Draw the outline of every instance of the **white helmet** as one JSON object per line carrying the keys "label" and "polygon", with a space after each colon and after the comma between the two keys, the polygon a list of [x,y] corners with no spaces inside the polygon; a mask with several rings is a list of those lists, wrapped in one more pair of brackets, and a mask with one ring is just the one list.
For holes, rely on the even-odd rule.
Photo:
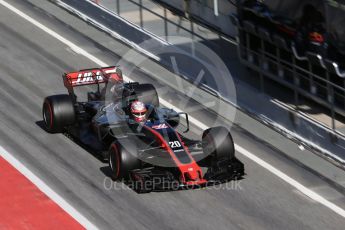
{"label": "white helmet", "polygon": [[142,122],[146,120],[146,115],[147,109],[144,103],[140,101],[135,101],[131,103],[130,111],[133,117],[136,122]]}

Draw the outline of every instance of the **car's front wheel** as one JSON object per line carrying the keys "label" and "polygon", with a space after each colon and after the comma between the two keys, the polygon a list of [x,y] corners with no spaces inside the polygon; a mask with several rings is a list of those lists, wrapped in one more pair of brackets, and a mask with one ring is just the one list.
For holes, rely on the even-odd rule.
{"label": "car's front wheel", "polygon": [[215,160],[230,160],[234,158],[235,154],[235,149],[233,140],[231,135],[229,131],[224,127],[218,126],[220,127],[213,127],[208,129],[204,131],[202,138],[202,145],[204,153],[206,156],[210,157]]}
{"label": "car's front wheel", "polygon": [[130,179],[130,174],[131,170],[137,169],[140,168],[140,161],[137,157],[136,151],[138,151],[134,148],[133,147],[133,143],[128,143],[128,145],[124,143],[120,143],[116,141],[110,145],[108,158],[110,170],[111,170],[111,178],[114,180],[119,180],[123,179],[127,180]]}

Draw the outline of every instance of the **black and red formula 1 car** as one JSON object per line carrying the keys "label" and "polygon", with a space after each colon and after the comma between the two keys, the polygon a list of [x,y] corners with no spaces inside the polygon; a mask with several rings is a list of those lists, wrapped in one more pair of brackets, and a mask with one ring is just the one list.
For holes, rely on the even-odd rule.
{"label": "black and red formula 1 car", "polygon": [[[133,182],[134,188],[137,192],[146,192],[163,189],[201,186],[210,183],[222,182],[240,178],[244,175],[244,166],[235,156],[234,144],[231,135],[225,127],[216,127],[205,130],[200,141],[193,140],[186,137],[189,128],[188,115],[184,113],[178,113],[171,109],[159,107],[159,98],[155,89],[152,84],[124,83],[121,71],[116,67],[108,67],[99,69],[90,69],[64,74],[63,80],[69,94],[49,96],[45,98],[43,105],[43,118],[46,130],[52,133],[64,132],[106,159],[109,163],[112,179],[117,180],[124,179],[128,182]],[[129,113],[129,107],[132,102],[138,100],[143,102],[147,108],[147,112],[145,122],[135,122]],[[86,101],[79,101],[75,91],[77,86],[98,87],[94,91],[88,92]],[[180,122],[180,116],[186,120],[186,130],[183,136],[176,129]]]}

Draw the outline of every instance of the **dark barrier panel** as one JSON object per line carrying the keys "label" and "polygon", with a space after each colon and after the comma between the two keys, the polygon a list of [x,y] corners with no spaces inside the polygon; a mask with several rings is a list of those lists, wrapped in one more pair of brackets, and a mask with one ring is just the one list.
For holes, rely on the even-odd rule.
{"label": "dark barrier panel", "polygon": [[[297,22],[301,19],[304,6],[308,4],[313,5],[317,10],[321,12],[325,20],[326,27],[328,32],[335,37],[338,41],[345,42],[345,25],[344,27],[345,19],[345,0],[264,0],[260,2],[265,4],[273,13],[273,15],[286,17]],[[250,2],[256,2],[251,0],[242,0],[240,5]]]}
{"label": "dark barrier panel", "polygon": [[334,39],[339,41],[340,42],[345,42],[345,0],[338,1],[330,0],[326,0],[326,14],[327,20],[326,18],[327,26],[327,30],[333,37],[334,35]]}
{"label": "dark barrier panel", "polygon": [[274,0],[265,0],[264,3],[278,15],[283,15],[288,18],[295,20],[297,20],[301,17],[303,8],[305,5],[310,4],[314,6],[317,9],[324,13],[324,5],[323,0],[284,0],[280,1]]}

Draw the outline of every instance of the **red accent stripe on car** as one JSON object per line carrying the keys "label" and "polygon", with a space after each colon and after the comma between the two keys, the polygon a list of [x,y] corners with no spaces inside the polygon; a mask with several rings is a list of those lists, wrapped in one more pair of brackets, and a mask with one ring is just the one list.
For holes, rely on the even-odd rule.
{"label": "red accent stripe on car", "polygon": [[[182,164],[177,158],[167,142],[166,141],[161,135],[160,133],[153,129],[147,126],[143,126],[150,131],[162,142],[164,147],[166,150],[170,155],[176,164],[179,169],[181,173],[182,183],[191,185],[195,184],[203,184],[207,182],[208,181],[200,177],[201,173],[201,169],[197,163],[195,161],[184,145],[185,150],[191,159],[191,163],[186,164]],[[195,181],[188,181],[187,183],[185,176],[186,172],[190,177],[190,178],[194,180]],[[179,136],[178,136],[181,142],[182,142]]]}
{"label": "red accent stripe on car", "polygon": [[50,125],[49,123],[51,129],[53,126],[53,113],[50,103],[46,102],[45,102],[48,106],[49,111],[50,115]]}
{"label": "red accent stripe on car", "polygon": [[120,157],[118,149],[116,145],[114,144],[112,144],[111,147],[112,148],[115,150],[116,164],[116,178],[120,177],[119,176],[120,170]]}

